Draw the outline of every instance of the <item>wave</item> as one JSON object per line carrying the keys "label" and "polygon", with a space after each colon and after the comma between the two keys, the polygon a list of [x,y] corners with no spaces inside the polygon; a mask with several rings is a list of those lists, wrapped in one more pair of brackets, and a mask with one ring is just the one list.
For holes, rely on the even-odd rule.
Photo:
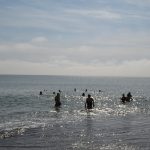
{"label": "wave", "polygon": [[16,136],[19,135],[23,135],[26,131],[30,129],[41,128],[45,126],[45,123],[39,122],[28,121],[20,122],[22,121],[15,122],[17,121],[11,121],[13,122],[8,122],[4,124],[0,124],[0,130],[1,128],[0,135],[0,139],[3,139]]}
{"label": "wave", "polygon": [[8,138],[16,135],[20,135],[24,133],[25,131],[25,129],[23,128],[17,128],[10,130],[6,130],[0,131],[0,139]]}

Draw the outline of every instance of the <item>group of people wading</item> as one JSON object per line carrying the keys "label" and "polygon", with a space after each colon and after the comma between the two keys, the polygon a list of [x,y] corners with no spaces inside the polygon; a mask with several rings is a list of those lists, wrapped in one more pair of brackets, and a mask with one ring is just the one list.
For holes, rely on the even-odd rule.
{"label": "group of people wading", "polygon": [[[93,109],[95,105],[94,104],[94,100],[89,93],[87,99],[86,97],[85,105],[85,109]],[[130,102],[132,100],[132,96],[130,92],[126,95],[128,96],[125,96],[125,94],[122,94],[121,101],[123,104],[127,102]],[[55,96],[55,107],[60,107],[61,106],[60,97],[60,93],[56,93],[58,94]],[[86,96],[84,95],[82,94],[82,96]]]}
{"label": "group of people wading", "polygon": [[122,103],[130,102],[132,100],[132,96],[130,92],[129,92],[126,97],[125,94],[122,94],[122,95],[121,99]]}
{"label": "group of people wading", "polygon": [[[94,104],[94,100],[89,93],[87,99],[86,97],[85,105],[85,109],[93,109],[95,105]],[[55,97],[55,107],[60,107],[61,105],[60,99],[60,95],[61,91],[59,89],[59,93],[57,93],[57,95]],[[83,98],[85,95],[85,93],[82,93]],[[76,88],[75,87],[74,92],[76,92]],[[87,92],[87,89],[84,91]],[[101,90],[98,91],[101,92]],[[55,94],[55,92],[52,93]]]}
{"label": "group of people wading", "polygon": [[[88,96],[86,99],[85,105],[85,109],[92,109],[94,106],[94,100],[89,93]],[[56,93],[58,94],[55,96],[55,107],[60,107],[61,106],[60,97],[60,93]]]}
{"label": "group of people wading", "polygon": [[[90,94],[89,93],[87,99],[86,97],[85,105],[85,109],[93,109],[95,105],[94,104],[94,99],[92,98]],[[120,98],[122,103],[125,104],[126,102],[130,102],[132,100],[132,96],[130,92],[126,95],[128,96],[125,96],[125,94],[122,94],[122,97]],[[60,107],[61,106],[60,95],[61,91],[59,89],[59,93],[56,94],[55,99],[55,107]],[[40,95],[42,95],[43,94],[41,90],[39,94]],[[83,98],[85,95],[85,93],[82,93]],[[73,90],[76,92],[76,89]],[[98,91],[101,92],[101,90]],[[55,92],[52,93],[55,94]],[[87,88],[86,91],[87,93]]]}

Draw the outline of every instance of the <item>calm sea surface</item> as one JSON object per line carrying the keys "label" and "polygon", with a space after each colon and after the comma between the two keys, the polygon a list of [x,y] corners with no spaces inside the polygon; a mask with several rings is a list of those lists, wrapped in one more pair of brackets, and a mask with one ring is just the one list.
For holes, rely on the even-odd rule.
{"label": "calm sea surface", "polygon": [[[23,149],[33,150],[37,149],[42,150],[150,150],[150,78],[135,78],[103,77],[82,77],[60,76],[12,76],[0,75],[0,149],[5,150],[25,150]],[[87,97],[87,95],[91,94],[95,101],[95,108],[89,112],[84,109],[85,98],[81,96],[84,91]],[[54,109],[55,104],[54,100],[55,94],[52,93],[57,92],[61,89],[61,99],[62,105],[60,109]],[[120,102],[120,98],[123,93],[127,94],[130,91],[133,96],[133,101],[129,103],[123,104]],[[44,95],[38,95],[41,90]],[[74,90],[76,87],[76,93]]]}

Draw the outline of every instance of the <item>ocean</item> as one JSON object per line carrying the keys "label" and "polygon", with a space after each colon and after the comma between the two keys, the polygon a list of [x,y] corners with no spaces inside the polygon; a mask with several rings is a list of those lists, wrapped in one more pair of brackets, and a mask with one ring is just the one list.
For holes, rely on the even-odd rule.
{"label": "ocean", "polygon": [[[150,150],[150,78],[105,77],[90,77],[68,76],[34,76],[26,75],[0,75],[0,150],[33,150],[37,149],[42,150]],[[85,110],[84,106],[86,98],[88,94],[91,94],[95,102],[95,107],[90,111]],[[123,104],[120,102],[120,98],[124,92],[126,95],[130,91],[133,97],[133,101]],[[54,107],[55,103],[54,99],[55,95],[53,92],[57,93],[60,89],[60,97],[62,105],[59,109]],[[44,95],[38,95],[41,90]],[[84,91],[85,97],[81,96]]]}

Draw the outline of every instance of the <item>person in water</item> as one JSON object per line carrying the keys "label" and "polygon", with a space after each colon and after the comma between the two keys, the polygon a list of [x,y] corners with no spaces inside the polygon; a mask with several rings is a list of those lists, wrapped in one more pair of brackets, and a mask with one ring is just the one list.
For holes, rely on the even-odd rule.
{"label": "person in water", "polygon": [[43,95],[42,90],[41,92],[40,90],[39,95]]}
{"label": "person in water", "polygon": [[125,94],[122,94],[122,98],[121,99],[122,103],[129,102],[132,100],[132,96],[130,92],[127,94],[127,97],[125,97]]}
{"label": "person in water", "polygon": [[85,95],[85,93],[82,93],[83,98]]}
{"label": "person in water", "polygon": [[127,94],[127,96],[126,101],[129,102],[132,100],[132,96],[130,92]]}
{"label": "person in water", "polygon": [[92,109],[94,106],[94,99],[92,98],[90,94],[88,94],[88,98],[86,99],[85,106],[86,109]]}
{"label": "person in water", "polygon": [[122,94],[121,100],[123,104],[124,102],[125,104],[127,97],[126,99],[125,94]]}
{"label": "person in water", "polygon": [[55,107],[60,107],[61,106],[60,97],[60,93],[56,93],[58,94],[55,96]]}

